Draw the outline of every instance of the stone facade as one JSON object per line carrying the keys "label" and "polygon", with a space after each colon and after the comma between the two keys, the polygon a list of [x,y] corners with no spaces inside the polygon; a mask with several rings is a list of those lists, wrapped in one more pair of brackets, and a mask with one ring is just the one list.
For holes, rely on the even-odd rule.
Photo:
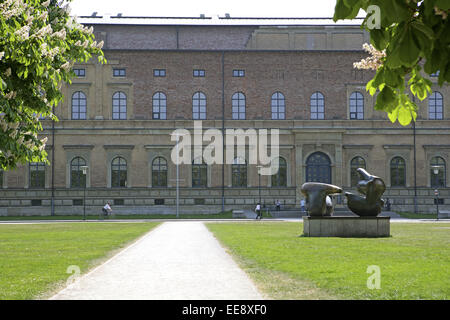
{"label": "stone facade", "polygon": [[[94,61],[73,66],[85,70],[85,76],[73,79],[72,84],[63,87],[64,101],[56,110],[59,122],[43,121],[44,135],[49,137],[47,149],[52,164],[46,167],[44,187],[31,188],[29,165],[2,174],[0,214],[50,214],[53,200],[54,214],[81,214],[83,209],[82,202],[86,194],[87,213],[97,214],[106,201],[111,201],[116,213],[174,213],[176,194],[176,166],[171,160],[171,153],[175,144],[170,135],[177,127],[193,131],[193,95],[201,91],[206,97],[206,119],[201,122],[204,129],[280,129],[280,155],[286,162],[286,185],[275,187],[271,176],[258,176],[256,165],[247,165],[247,187],[233,187],[232,165],[208,165],[205,187],[193,187],[193,170],[190,164],[179,165],[180,208],[182,212],[217,212],[224,209],[253,208],[261,195],[263,203],[272,205],[278,198],[284,206],[298,206],[301,196],[299,189],[307,178],[309,156],[319,151],[330,160],[330,182],[351,191],[351,160],[362,156],[369,172],[384,178],[388,188],[384,196],[391,198],[392,210],[414,211],[414,198],[420,212],[435,212],[431,160],[437,156],[445,160],[445,186],[439,188],[442,208],[450,209],[450,175],[447,169],[450,162],[450,108],[447,100],[450,95],[449,86],[437,87],[437,78],[432,77],[433,89],[441,93],[443,100],[443,120],[429,120],[429,99],[415,102],[421,107],[415,129],[391,123],[384,113],[373,111],[374,99],[364,89],[374,73],[353,69],[353,63],[367,56],[360,48],[369,38],[358,26],[301,25],[302,21],[287,26],[264,25],[255,20],[252,25],[210,23],[203,25],[201,20],[197,25],[178,23],[176,19],[170,23],[120,23],[86,18],[84,23],[93,25],[97,39],[106,41],[104,50],[108,63],[102,66]],[[86,188],[71,187],[71,161],[76,157],[82,157],[88,166]],[[167,160],[167,187],[153,186],[152,162],[157,156]],[[124,187],[114,187],[112,180],[113,160],[119,156],[126,161],[126,181]],[[75,92],[83,92],[86,98],[86,120],[72,120],[72,98]],[[391,181],[391,159],[401,157],[405,162],[405,184],[396,187]],[[349,99],[353,92],[360,92],[364,99],[364,120],[351,120]],[[113,120],[113,96],[117,91],[126,95],[126,120]],[[165,93],[167,120],[153,120],[153,100],[156,92]],[[284,120],[272,119],[271,104],[272,94],[281,91],[285,100]],[[324,96],[324,120],[311,120],[311,96],[317,92]],[[245,120],[233,120],[232,97],[238,91],[245,95]],[[154,77],[154,69],[165,69],[165,77]],[[117,68],[125,70],[125,76],[115,77],[112,71]],[[192,77],[195,69],[205,70],[205,77]],[[245,70],[244,77],[233,77],[233,70]],[[255,149],[246,148],[246,161]]]}

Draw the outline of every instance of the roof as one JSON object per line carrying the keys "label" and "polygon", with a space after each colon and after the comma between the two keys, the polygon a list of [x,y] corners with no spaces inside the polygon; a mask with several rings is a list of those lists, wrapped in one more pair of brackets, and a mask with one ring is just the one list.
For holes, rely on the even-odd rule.
{"label": "roof", "polygon": [[352,20],[340,20],[336,23],[330,18],[323,17],[303,18],[278,18],[262,17],[258,18],[250,17],[231,17],[227,16],[223,17],[216,16],[210,17],[203,16],[201,17],[156,17],[134,16],[124,16],[120,14],[113,16],[108,15],[98,16],[95,13],[91,16],[81,16],[77,19],[81,24],[96,25],[100,24],[117,25],[159,25],[214,26],[300,26],[360,26],[364,18],[356,18]]}

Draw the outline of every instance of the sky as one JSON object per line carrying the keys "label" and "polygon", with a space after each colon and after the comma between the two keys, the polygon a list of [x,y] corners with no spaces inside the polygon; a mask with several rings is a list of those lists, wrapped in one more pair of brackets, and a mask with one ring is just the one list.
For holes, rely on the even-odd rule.
{"label": "sky", "polygon": [[196,17],[204,13],[207,17],[216,16],[224,16],[227,12],[232,17],[333,17],[336,0],[235,0],[124,0],[73,0],[71,4],[71,14],[78,16],[88,16],[97,11],[99,15],[116,15],[119,13],[130,16],[183,17]]}

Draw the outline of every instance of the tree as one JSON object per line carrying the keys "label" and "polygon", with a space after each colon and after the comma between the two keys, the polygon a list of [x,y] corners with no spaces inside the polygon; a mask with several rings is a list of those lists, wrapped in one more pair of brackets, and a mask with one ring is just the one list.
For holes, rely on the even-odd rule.
{"label": "tree", "polygon": [[38,133],[43,130],[39,119],[45,118],[57,121],[56,117],[51,110],[62,101],[63,96],[60,89],[63,82],[70,83],[70,79],[75,76],[72,67],[75,62],[83,62],[89,60],[93,55],[97,56],[100,62],[105,62],[102,48],[103,42],[97,44],[91,29],[78,24],[69,14],[68,7],[70,1],[45,0],[1,0],[0,5],[0,166],[4,169],[15,168],[18,164],[33,161],[47,162],[45,148],[46,138],[38,140]]}
{"label": "tree", "polygon": [[377,70],[374,78],[367,83],[366,89],[372,96],[378,92],[375,109],[387,112],[390,120],[394,123],[398,119],[399,123],[406,126],[417,116],[417,106],[410,98],[410,93],[422,101],[431,93],[431,81],[423,76],[424,73],[430,75],[439,71],[438,85],[450,82],[450,22],[448,18],[450,11],[450,0],[337,0],[335,8],[334,21],[341,19],[354,19],[361,9],[368,13],[361,26],[370,33],[370,40],[373,47],[365,47],[373,55],[357,64],[354,67]]}

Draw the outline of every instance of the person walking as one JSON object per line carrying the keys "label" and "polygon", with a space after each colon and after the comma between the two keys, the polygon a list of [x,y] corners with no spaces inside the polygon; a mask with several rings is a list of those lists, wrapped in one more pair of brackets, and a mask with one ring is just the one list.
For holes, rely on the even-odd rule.
{"label": "person walking", "polygon": [[276,211],[280,211],[281,204],[279,200],[276,200]]}
{"label": "person walking", "polygon": [[256,219],[259,219],[257,218],[261,219],[262,217],[261,212],[261,208],[260,203],[257,203],[255,210],[256,214]]}
{"label": "person walking", "polygon": [[301,210],[302,213],[306,212],[305,204],[305,200],[302,198],[300,202]]}

